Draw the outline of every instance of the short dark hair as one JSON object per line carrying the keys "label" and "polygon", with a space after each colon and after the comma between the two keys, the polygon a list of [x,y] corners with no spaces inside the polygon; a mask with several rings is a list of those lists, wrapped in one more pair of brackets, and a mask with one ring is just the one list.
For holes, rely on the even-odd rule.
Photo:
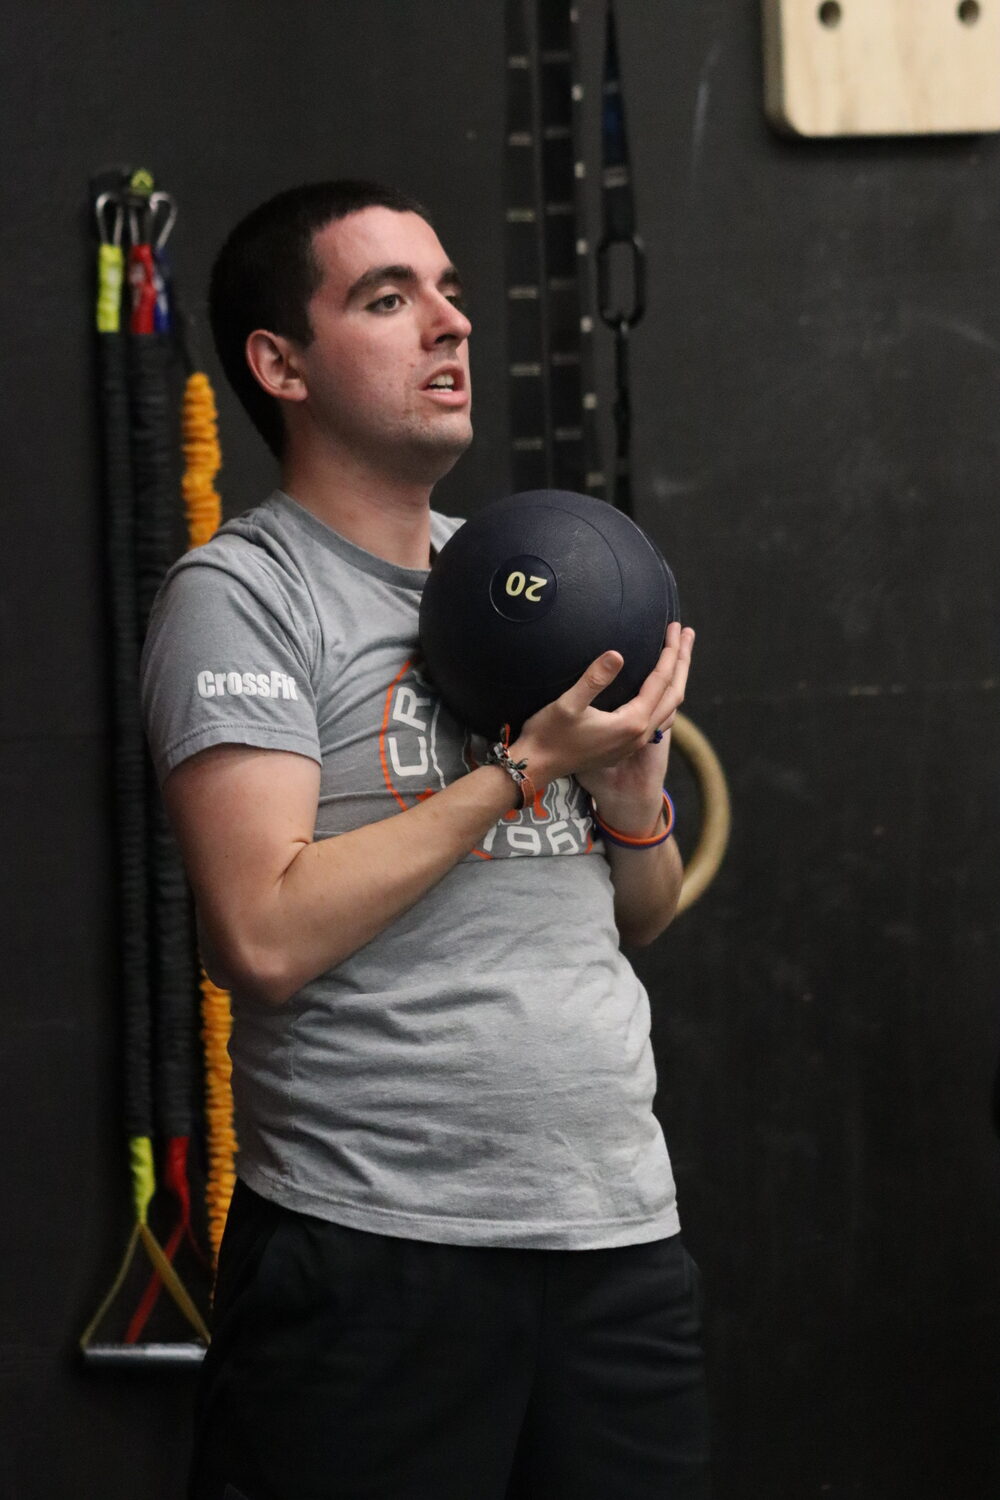
{"label": "short dark hair", "polygon": [[329,223],[369,207],[385,207],[398,212],[413,212],[430,222],[428,212],[412,198],[396,190],[368,181],[341,180],[300,185],[274,196],[243,218],[230,233],[212,267],[209,290],[209,314],[215,344],[225,375],[253,423],[275,456],[281,458],[286,433],[278,401],[260,387],[245,359],[246,338],[254,329],[263,328],[307,346],[313,337],[307,306],[322,282],[322,270],[313,252],[314,235]]}

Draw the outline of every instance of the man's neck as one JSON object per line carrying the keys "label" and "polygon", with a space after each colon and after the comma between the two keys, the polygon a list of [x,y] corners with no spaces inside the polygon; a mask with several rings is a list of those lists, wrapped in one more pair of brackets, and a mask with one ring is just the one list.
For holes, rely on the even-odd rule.
{"label": "man's neck", "polygon": [[391,563],[408,568],[428,568],[430,561],[430,500],[432,485],[411,484],[347,464],[321,465],[289,459],[282,466],[281,487],[296,502],[355,545]]}

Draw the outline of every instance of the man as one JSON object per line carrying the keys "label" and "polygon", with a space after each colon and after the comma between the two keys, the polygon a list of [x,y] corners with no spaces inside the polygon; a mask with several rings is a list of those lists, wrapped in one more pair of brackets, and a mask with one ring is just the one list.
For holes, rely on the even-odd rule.
{"label": "man", "polygon": [[[143,655],[144,702],[153,753],[194,892],[208,970],[231,989],[239,1179],[220,1257],[213,1339],[202,1374],[191,1490],[194,1500],[572,1500],[703,1495],[705,1420],[694,1267],[680,1243],[670,1164],[655,1115],[648,1000],[618,941],[650,942],[673,917],[683,870],[662,809],[670,725],[683,696],[694,633],[672,625],[660,661],[635,699],[611,714],[589,706],[623,664],[613,651],[595,661],[572,690],[529,720],[499,765],[451,719],[421,671],[416,641],[419,595],[434,555],[458,525],[430,510],[431,490],[471,442],[468,336],[459,278],[420,205],[373,184],[333,183],[298,188],[265,204],[234,229],[213,270],[210,308],[220,358],[246,409],[281,460],[281,489],[177,564],[161,592]],[[561,830],[523,858],[523,829]],[[593,840],[588,793],[608,834]],[[527,762],[528,798],[509,762]]]}

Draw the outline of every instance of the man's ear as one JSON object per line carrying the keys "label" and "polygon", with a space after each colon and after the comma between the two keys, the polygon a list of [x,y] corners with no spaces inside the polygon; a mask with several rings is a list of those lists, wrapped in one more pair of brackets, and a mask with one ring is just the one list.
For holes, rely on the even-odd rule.
{"label": "man's ear", "polygon": [[288,339],[265,330],[255,330],[248,336],[245,347],[245,355],[249,368],[260,385],[268,394],[280,400],[300,401],[306,399],[307,389],[298,366],[294,345]]}

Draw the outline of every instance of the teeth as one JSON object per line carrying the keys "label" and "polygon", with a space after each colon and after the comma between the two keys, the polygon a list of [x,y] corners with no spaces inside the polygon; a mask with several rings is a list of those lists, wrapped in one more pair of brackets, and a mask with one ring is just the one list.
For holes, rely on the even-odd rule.
{"label": "teeth", "polygon": [[444,389],[454,389],[455,383],[454,377],[450,375],[445,375],[437,378],[429,384],[428,388],[433,389],[437,388]]}

